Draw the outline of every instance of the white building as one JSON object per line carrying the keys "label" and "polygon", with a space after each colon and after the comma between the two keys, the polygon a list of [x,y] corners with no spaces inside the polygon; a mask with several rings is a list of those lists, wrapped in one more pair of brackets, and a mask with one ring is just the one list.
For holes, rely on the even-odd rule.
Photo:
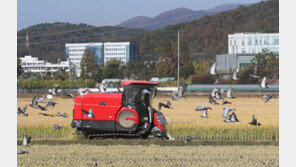
{"label": "white building", "polygon": [[29,55],[25,55],[27,56],[20,58],[21,62],[21,65],[25,73],[27,72],[38,73],[54,72],[58,72],[60,70],[64,70],[67,72],[69,72],[69,62],[67,61],[62,61],[56,64],[53,64],[48,62],[44,60],[38,60],[38,58],[37,57],[33,57]]}
{"label": "white building", "polygon": [[261,53],[263,49],[267,49],[272,52],[276,54],[280,53],[279,52],[279,33],[236,33],[234,34],[229,34],[228,37],[228,54],[256,54]]}
{"label": "white building", "polygon": [[[103,64],[103,43],[94,42],[92,43],[75,43],[65,44],[66,54],[66,60],[69,60],[76,68],[76,72],[78,75],[79,77],[81,70],[80,63],[82,59],[84,52],[87,46],[89,49],[89,50],[93,51],[93,52],[98,64],[99,65]],[[94,63],[96,63],[95,61]]]}
{"label": "white building", "polygon": [[71,64],[75,65],[75,69],[77,76],[79,76],[81,72],[80,62],[81,62],[86,46],[92,52],[93,52],[96,60],[97,61],[93,63],[97,63],[99,67],[100,66],[112,59],[116,59],[121,60],[125,63],[131,60],[137,60],[139,56],[139,46],[137,43],[127,42],[110,42],[102,43],[98,42],[94,42],[92,43],[73,43],[65,44],[66,60],[70,60],[68,61],[72,63]]}
{"label": "white building", "polygon": [[123,61],[125,63],[126,63],[131,60],[138,60],[139,50],[138,44],[129,42],[107,42],[105,43],[104,44],[104,63],[112,59],[115,59]]}

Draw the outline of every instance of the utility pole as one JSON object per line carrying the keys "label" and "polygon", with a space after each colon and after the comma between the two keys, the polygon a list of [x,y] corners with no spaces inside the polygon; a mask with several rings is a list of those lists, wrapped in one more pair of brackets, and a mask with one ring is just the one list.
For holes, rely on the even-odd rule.
{"label": "utility pole", "polygon": [[180,41],[179,43],[180,37],[180,32],[178,29],[178,74],[177,78],[178,82],[178,87],[179,85],[180,80],[179,82],[180,73],[180,61],[179,63],[180,57]]}

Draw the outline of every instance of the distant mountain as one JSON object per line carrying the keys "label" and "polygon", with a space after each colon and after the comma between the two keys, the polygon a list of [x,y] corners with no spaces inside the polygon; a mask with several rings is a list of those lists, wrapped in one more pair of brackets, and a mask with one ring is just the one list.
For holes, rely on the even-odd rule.
{"label": "distant mountain", "polygon": [[251,4],[246,4],[232,3],[228,3],[230,4],[225,4],[217,6],[206,11],[210,14],[214,14],[226,11],[235,9],[242,5],[244,6],[248,6]]}
{"label": "distant mountain", "polygon": [[208,10],[200,10],[196,11],[186,8],[179,8],[172,10],[164,12],[160,14],[153,18],[148,17],[144,16],[140,16],[129,19],[117,25],[118,26],[122,27],[137,28],[142,28],[148,30],[153,30],[166,27],[168,25],[174,25],[176,24],[190,21],[195,20],[204,16],[208,14],[213,14],[234,9],[238,7],[243,4],[235,4],[231,3],[233,4],[226,4],[218,6]]}
{"label": "distant mountain", "polygon": [[149,31],[136,39],[132,39],[140,44],[140,54],[142,58],[152,59],[156,60],[161,56],[163,47],[167,40],[168,40],[172,43],[173,53],[177,53],[177,33],[180,29],[181,40],[186,40],[188,45],[190,56],[196,60],[197,58],[208,59],[214,59],[216,54],[226,54],[228,50],[228,34],[243,32],[279,33],[279,0],[270,0],[268,1],[263,1],[247,6],[241,6],[235,9],[211,15],[207,15],[198,19],[184,23],[180,23],[175,25],[169,25],[162,29],[158,29],[153,31]]}
{"label": "distant mountain", "polygon": [[[84,24],[75,24],[56,22],[58,23],[44,23],[35,25],[21,30],[17,32],[17,51],[18,57],[30,54],[35,57],[53,62],[55,62],[59,59],[64,60],[65,58],[65,43],[77,43],[100,42],[117,42],[129,41],[131,37],[137,37],[141,34],[146,31],[142,29],[128,29],[120,27],[105,26],[99,27],[92,26]],[[27,31],[29,35],[29,41],[30,45],[28,49],[25,46],[25,38]]]}

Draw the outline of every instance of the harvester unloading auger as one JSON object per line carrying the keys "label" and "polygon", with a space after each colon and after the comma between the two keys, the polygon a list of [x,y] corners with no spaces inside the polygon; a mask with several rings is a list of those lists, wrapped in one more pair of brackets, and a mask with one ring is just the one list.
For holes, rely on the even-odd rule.
{"label": "harvester unloading auger", "polygon": [[153,108],[151,104],[156,92],[156,87],[159,83],[144,81],[138,81],[126,80],[121,82],[123,88],[123,92],[107,93],[90,93],[80,96],[75,97],[74,101],[73,120],[71,124],[73,128],[77,128],[77,133],[87,136],[91,135],[112,134],[139,135],[143,138],[147,138],[150,136],[157,138],[162,138],[164,139],[175,140],[166,133],[166,120],[163,114],[159,111]]}

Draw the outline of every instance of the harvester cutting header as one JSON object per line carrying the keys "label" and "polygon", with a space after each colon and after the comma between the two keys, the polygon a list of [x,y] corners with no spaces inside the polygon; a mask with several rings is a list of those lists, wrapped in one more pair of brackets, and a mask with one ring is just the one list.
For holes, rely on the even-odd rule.
{"label": "harvester cutting header", "polygon": [[173,138],[168,135],[166,131],[166,120],[163,114],[152,107],[151,105],[156,92],[156,87],[159,83],[144,81],[138,81],[127,80],[120,82],[123,87],[123,92],[105,93],[90,93],[75,97],[74,101],[73,120],[71,125],[73,128],[77,127],[77,133],[81,133],[87,136],[91,135],[110,134],[130,134],[139,135],[143,138],[146,138],[151,135],[152,137],[163,138],[173,140]]}

